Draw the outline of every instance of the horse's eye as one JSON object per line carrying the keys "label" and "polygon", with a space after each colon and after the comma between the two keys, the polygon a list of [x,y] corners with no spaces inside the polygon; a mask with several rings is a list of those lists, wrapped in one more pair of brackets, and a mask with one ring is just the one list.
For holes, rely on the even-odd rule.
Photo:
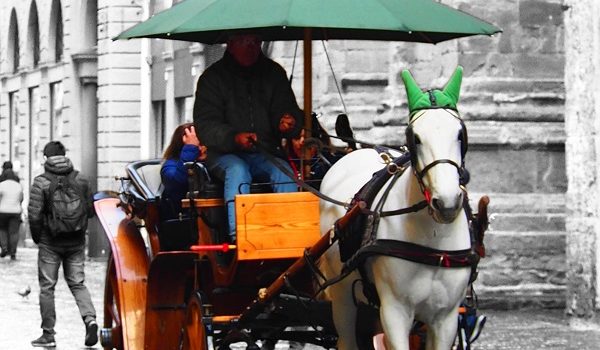
{"label": "horse's eye", "polygon": [[420,144],[421,144],[421,141],[419,137],[415,135],[414,138],[414,143],[415,145]]}

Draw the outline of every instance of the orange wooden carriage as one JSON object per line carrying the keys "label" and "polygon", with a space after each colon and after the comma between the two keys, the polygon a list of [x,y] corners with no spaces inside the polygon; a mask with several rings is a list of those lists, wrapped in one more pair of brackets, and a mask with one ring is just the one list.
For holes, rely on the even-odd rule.
{"label": "orange wooden carriage", "polygon": [[[160,222],[158,207],[160,187],[160,160],[134,162],[127,167],[128,177],[121,179],[122,188],[118,196],[106,196],[95,201],[96,211],[110,243],[112,252],[108,262],[104,295],[104,323],[100,336],[104,349],[193,349],[227,348],[230,343],[246,342],[249,348],[257,348],[257,340],[262,348],[272,348],[278,339],[313,343],[326,347],[334,347],[336,337],[331,318],[330,304],[312,299],[312,284],[302,257],[316,250],[324,251],[329,245],[326,239],[320,239],[318,197],[306,192],[280,194],[268,193],[241,195],[236,196],[237,244],[233,246],[226,243],[218,227],[210,217],[224,220],[223,198],[196,192],[182,203],[191,215],[173,228]],[[197,244],[190,249],[164,250],[172,237],[179,237],[189,229]]]}

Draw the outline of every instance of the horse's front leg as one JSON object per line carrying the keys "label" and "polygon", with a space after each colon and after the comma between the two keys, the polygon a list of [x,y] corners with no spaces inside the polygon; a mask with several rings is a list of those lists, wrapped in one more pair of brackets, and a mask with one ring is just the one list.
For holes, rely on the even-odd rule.
{"label": "horse's front leg", "polygon": [[444,316],[440,315],[429,327],[427,333],[426,346],[426,350],[449,350],[452,348],[456,335],[458,324],[458,306]]}
{"label": "horse's front leg", "polygon": [[385,336],[385,340],[386,350],[409,350],[409,334],[412,326],[414,315],[412,308],[407,307],[392,298],[386,297],[384,292],[380,291],[380,298],[381,302],[380,315],[382,326]]}

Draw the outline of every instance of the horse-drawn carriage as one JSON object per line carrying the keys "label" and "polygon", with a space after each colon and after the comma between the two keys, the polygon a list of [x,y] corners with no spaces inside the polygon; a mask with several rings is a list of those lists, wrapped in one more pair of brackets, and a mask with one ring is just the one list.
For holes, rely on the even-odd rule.
{"label": "horse-drawn carriage", "polygon": [[[96,211],[110,241],[112,253],[108,264],[105,290],[104,327],[100,334],[104,348],[131,349],[226,349],[231,343],[244,342],[251,348],[272,348],[279,339],[315,344],[328,348],[372,348],[375,334],[385,331],[387,346],[406,347],[416,319],[428,325],[428,339],[442,348],[451,348],[459,328],[459,349],[468,349],[475,325],[458,325],[459,307],[476,275],[477,262],[483,254],[483,233],[487,227],[486,198],[481,202],[478,215],[472,213],[466,197],[464,159],[467,149],[466,129],[456,109],[463,69],[458,69],[444,89],[422,92],[408,72],[403,74],[412,112],[407,131],[407,148],[400,151],[378,147],[355,151],[341,159],[324,178],[320,192],[312,191],[292,193],[255,193],[235,196],[237,241],[231,245],[224,234],[225,216],[222,189],[216,181],[210,180],[202,163],[188,164],[190,190],[182,205],[189,214],[161,222],[158,212],[160,197],[160,160],[142,161],[129,164],[119,197],[96,200]],[[421,347],[421,337],[413,337],[412,348]]]}
{"label": "horse-drawn carriage", "polygon": [[[406,133],[406,146],[399,150],[377,147],[353,151],[334,164],[321,183],[320,192],[312,190],[294,193],[254,193],[235,196],[237,242],[230,244],[224,233],[225,209],[219,184],[207,180],[205,169],[191,163],[188,171],[191,179],[188,195],[182,204],[189,214],[173,220],[161,221],[157,210],[160,199],[160,160],[130,163],[118,197],[97,200],[96,210],[113,250],[107,267],[102,344],[106,349],[226,349],[232,343],[245,342],[248,348],[273,349],[278,339],[316,344],[326,348],[363,349],[386,347],[390,349],[419,349],[426,345],[430,349],[450,349],[456,338],[458,349],[468,349],[482,323],[476,316],[469,291],[479,258],[484,255],[482,237],[487,226],[486,197],[480,203],[477,215],[471,212],[467,196],[464,160],[467,149],[467,132],[456,106],[463,70],[458,70],[443,90],[421,91],[408,72],[403,75],[411,112]],[[146,37],[193,41],[209,44],[222,43],[230,32],[253,32],[267,41],[304,40],[304,106],[306,131],[311,132],[312,90],[311,39],[390,40],[434,43],[465,36],[498,33],[499,28],[433,1],[396,0],[381,2],[336,0],[328,1],[297,0],[281,1],[186,0],[119,35],[118,39]],[[251,20],[239,14],[253,13]]]}
{"label": "horse-drawn carriage", "polygon": [[[104,327],[101,332],[101,343],[106,348],[129,349],[203,349],[232,342],[283,339],[309,340],[330,347],[335,340],[327,303],[310,300],[304,296],[311,283],[306,272],[285,279],[286,294],[269,296],[261,295],[260,300],[273,300],[270,309],[254,308],[252,316],[240,317],[249,312],[248,307],[258,296],[259,291],[270,284],[311,246],[319,239],[319,210],[317,197],[306,192],[284,194],[260,193],[239,196],[236,200],[238,229],[237,245],[228,244],[216,220],[224,220],[223,197],[211,197],[211,191],[195,191],[191,199],[183,200],[190,216],[160,223],[158,208],[160,185],[160,160],[134,162],[127,167],[128,178],[122,179],[124,187],[119,198],[106,198],[95,202],[98,215],[110,241],[112,252],[108,264],[105,290]],[[312,325],[315,331],[296,331],[288,337],[286,326]]]}

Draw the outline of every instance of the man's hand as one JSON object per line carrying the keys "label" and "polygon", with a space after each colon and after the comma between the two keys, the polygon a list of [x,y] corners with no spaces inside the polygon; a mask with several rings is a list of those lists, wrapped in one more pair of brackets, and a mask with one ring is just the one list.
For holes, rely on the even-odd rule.
{"label": "man's hand", "polygon": [[198,160],[202,161],[206,160],[207,156],[207,147],[203,145],[200,145],[199,148],[199,153]]}
{"label": "man's hand", "polygon": [[289,132],[293,130],[296,123],[296,121],[292,115],[288,113],[285,113],[281,118],[279,124],[279,130],[281,133],[285,133]]}
{"label": "man's hand", "polygon": [[250,149],[253,145],[253,143],[257,141],[257,137],[256,133],[244,132],[235,135],[235,143],[241,147],[243,149]]}

